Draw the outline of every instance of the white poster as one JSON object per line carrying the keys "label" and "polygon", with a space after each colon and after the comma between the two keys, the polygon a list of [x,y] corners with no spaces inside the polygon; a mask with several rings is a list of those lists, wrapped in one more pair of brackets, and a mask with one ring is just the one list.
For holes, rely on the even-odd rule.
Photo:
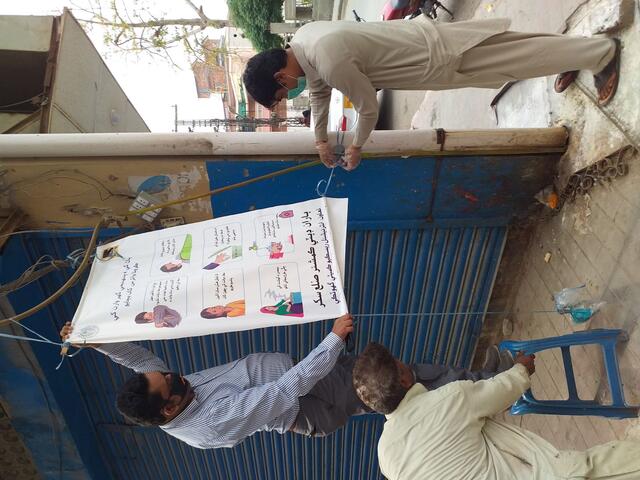
{"label": "white poster", "polygon": [[89,278],[73,321],[72,343],[104,343],[151,339],[167,339],[302,323],[338,317],[347,312],[342,283],[346,243],[347,199],[320,198],[315,200],[270,208],[132,236],[98,247]]}

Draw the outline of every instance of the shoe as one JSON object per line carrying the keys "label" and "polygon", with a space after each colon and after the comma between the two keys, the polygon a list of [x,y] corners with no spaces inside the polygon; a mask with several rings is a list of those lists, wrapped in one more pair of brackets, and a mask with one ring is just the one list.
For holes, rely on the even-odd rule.
{"label": "shoe", "polygon": [[500,353],[498,347],[494,344],[485,351],[485,356],[484,361],[482,366],[482,370],[491,372],[495,372],[499,366],[500,358]]}
{"label": "shoe", "polygon": [[614,96],[617,90],[619,79],[620,69],[621,43],[619,39],[613,39],[615,43],[615,51],[614,56],[607,66],[600,72],[593,76],[598,95],[598,104],[603,106],[609,103]]}
{"label": "shoe", "polygon": [[554,89],[556,93],[562,93],[574,82],[578,75],[578,71],[570,71],[564,72],[559,74],[556,78],[554,85]]}

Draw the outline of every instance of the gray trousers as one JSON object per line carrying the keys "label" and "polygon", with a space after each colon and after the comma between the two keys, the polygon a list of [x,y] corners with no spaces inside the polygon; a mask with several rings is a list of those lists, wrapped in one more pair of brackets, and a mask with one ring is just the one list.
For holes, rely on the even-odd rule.
{"label": "gray trousers", "polygon": [[[349,417],[373,412],[365,406],[358,397],[352,383],[352,371],[357,357],[352,355],[341,355],[332,371],[317,383],[308,394],[299,398],[300,411],[290,430],[295,433],[313,437],[322,437],[330,434],[347,423]],[[453,381],[464,380],[477,381],[495,376],[499,372],[477,371],[471,371],[459,368],[430,364],[416,364],[412,366],[418,383],[422,383],[427,389],[435,389]]]}
{"label": "gray trousers", "polygon": [[496,82],[500,84],[509,81],[540,77],[575,70],[589,70],[594,74],[600,72],[614,56],[615,44],[610,38],[599,36],[586,38],[555,34],[535,33],[527,33],[507,31],[493,36],[463,53],[458,69],[459,77],[464,84],[456,87],[496,87]]}

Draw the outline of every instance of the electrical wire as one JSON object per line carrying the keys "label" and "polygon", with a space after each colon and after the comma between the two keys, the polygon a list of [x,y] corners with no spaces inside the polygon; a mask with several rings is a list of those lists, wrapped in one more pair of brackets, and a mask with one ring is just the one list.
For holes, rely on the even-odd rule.
{"label": "electrical wire", "polygon": [[10,282],[0,285],[0,296],[5,296],[26,286],[53,271],[59,271],[60,269],[70,267],[69,262],[65,260],[57,260],[49,255],[43,255],[31,266],[27,269],[16,279]]}
{"label": "electrical wire", "polygon": [[93,226],[88,228],[66,229],[40,229],[26,230],[22,230],[0,235],[0,238],[4,238],[8,237],[22,234],[35,233],[74,233],[89,232],[93,230]]}
{"label": "electrical wire", "polygon": [[[18,322],[36,313],[52,303],[67,291],[77,281],[88,266],[97,242],[99,231],[104,225],[107,219],[103,218],[95,225],[89,244],[84,252],[84,256],[77,269],[65,284],[53,294],[42,302],[26,311],[12,317],[6,319],[0,320],[0,326],[4,325],[11,322]],[[165,207],[185,203],[194,200],[215,195],[221,193],[248,185],[259,181],[277,177],[285,174],[315,166],[320,164],[320,160],[315,160],[283,169],[230,185],[211,190],[205,193],[187,197],[142,209],[129,211],[124,216],[143,213]],[[37,230],[14,232],[0,236],[1,238],[13,235],[33,232],[62,231],[54,229],[52,230]],[[81,231],[82,229],[71,230],[74,231]]]}
{"label": "electrical wire", "polygon": [[44,94],[44,92],[42,92],[25,100],[24,100],[10,104],[0,106],[0,109],[3,109],[23,104],[28,102],[32,102],[34,99],[42,97]]}
{"label": "electrical wire", "polygon": [[119,216],[139,215],[147,212],[165,208],[171,206],[184,203],[202,198],[209,197],[228,191],[255,183],[259,181],[274,178],[286,174],[312,167],[320,164],[320,160],[314,160],[266,174],[236,183],[208,191],[208,192],[187,197],[176,200],[150,206],[145,208],[124,212]]}
{"label": "electrical wire", "polygon": [[18,322],[36,313],[51,304],[73,286],[84,272],[89,265],[89,260],[97,243],[99,232],[105,223],[105,219],[101,219],[94,227],[93,232],[81,263],[71,277],[56,292],[39,304],[21,313],[6,319],[0,320],[0,326],[13,322]]}

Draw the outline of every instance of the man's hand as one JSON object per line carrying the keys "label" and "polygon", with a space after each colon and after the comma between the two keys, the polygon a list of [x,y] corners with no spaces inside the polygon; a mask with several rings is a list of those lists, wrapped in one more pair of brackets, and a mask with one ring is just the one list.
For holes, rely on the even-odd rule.
{"label": "man's hand", "polygon": [[353,323],[353,319],[351,314],[346,314],[335,320],[332,332],[341,337],[343,341],[345,340],[348,335],[353,332],[354,328]]}
{"label": "man's hand", "polygon": [[[66,342],[70,336],[73,330],[73,327],[70,322],[66,322],[60,332],[60,336],[63,342]],[[85,347],[98,348],[101,344],[72,344],[74,347],[79,348]]]}
{"label": "man's hand", "polygon": [[220,264],[229,259],[228,255],[227,255],[223,252],[222,252],[215,257],[215,263]]}
{"label": "man's hand", "polygon": [[523,352],[518,352],[515,359],[514,364],[520,364],[524,365],[527,369],[530,376],[535,372],[535,355],[531,354],[526,356]]}
{"label": "man's hand", "polygon": [[335,165],[335,158],[332,146],[326,141],[316,141],[316,148],[320,157],[321,162],[328,168],[333,168]]}
{"label": "man's hand", "polygon": [[361,158],[361,147],[357,147],[351,144],[346,150],[345,159],[345,170],[350,171],[354,170],[360,164]]}

